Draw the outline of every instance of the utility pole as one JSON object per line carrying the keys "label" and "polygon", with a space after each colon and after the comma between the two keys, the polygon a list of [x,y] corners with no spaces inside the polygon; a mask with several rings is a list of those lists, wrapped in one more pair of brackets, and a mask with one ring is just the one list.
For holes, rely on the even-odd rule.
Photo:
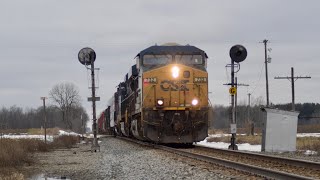
{"label": "utility pole", "polygon": [[294,73],[294,69],[295,68],[291,67],[291,77],[278,77],[280,76],[274,78],[277,79],[287,79],[291,82],[292,92],[292,111],[295,111],[295,91],[294,82],[299,79],[309,79],[312,77],[308,76],[303,77],[301,76],[296,76],[295,78]]}
{"label": "utility pole", "polygon": [[250,135],[254,135],[254,123],[252,119],[251,118],[251,93],[248,93],[248,107],[247,114],[248,112],[247,117],[247,121],[249,125],[249,130],[250,128],[249,132],[250,130]]}
{"label": "utility pole", "polygon": [[269,91],[268,76],[268,65],[267,67],[268,61],[267,50],[267,46],[268,40],[266,39],[263,40],[265,51],[265,66],[266,82],[266,99],[267,103],[266,106],[269,107]]}
{"label": "utility pole", "polygon": [[43,100],[43,106],[44,110],[43,108],[44,112],[44,128],[45,140],[45,144],[47,144],[46,131],[47,118],[46,117],[46,112],[45,99],[46,101],[47,97],[41,97],[41,100]]}
{"label": "utility pole", "polygon": [[82,134],[82,138],[81,136],[82,140],[84,140],[84,126],[85,128],[84,124],[83,115],[81,112],[80,118],[82,123],[81,127],[82,131],[81,129]]}

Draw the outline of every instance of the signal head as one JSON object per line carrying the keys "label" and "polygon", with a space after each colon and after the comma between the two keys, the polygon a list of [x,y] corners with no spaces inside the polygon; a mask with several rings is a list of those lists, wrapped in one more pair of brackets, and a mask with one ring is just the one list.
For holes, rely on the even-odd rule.
{"label": "signal head", "polygon": [[94,62],[96,58],[96,54],[94,50],[88,47],[81,49],[78,54],[78,58],[81,64],[85,65],[89,65],[93,62]]}
{"label": "signal head", "polygon": [[247,55],[247,51],[245,47],[241,45],[237,45],[233,46],[230,50],[229,54],[232,60],[238,63],[244,61],[246,59]]}

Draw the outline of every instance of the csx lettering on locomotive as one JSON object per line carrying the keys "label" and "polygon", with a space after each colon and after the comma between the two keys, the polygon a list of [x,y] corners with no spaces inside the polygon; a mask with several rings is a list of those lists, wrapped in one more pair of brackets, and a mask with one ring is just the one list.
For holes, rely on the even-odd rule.
{"label": "csx lettering on locomotive", "polygon": [[182,80],[178,81],[172,80],[165,80],[160,83],[161,90],[162,89],[164,91],[189,91],[189,87],[188,89],[187,86],[186,86],[189,81],[190,80]]}

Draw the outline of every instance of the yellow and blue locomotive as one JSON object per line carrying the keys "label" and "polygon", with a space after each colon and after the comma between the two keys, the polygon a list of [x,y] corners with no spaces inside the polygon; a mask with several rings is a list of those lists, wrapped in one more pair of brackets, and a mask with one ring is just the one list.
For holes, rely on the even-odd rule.
{"label": "yellow and blue locomotive", "polygon": [[138,139],[162,143],[183,143],[188,144],[200,141],[206,138],[208,133],[208,74],[206,68],[208,56],[204,51],[194,46],[188,45],[184,46],[176,44],[159,45],[152,46],[140,52],[136,57],[136,64],[131,67],[129,73],[125,75],[124,81],[120,83],[114,96],[114,110],[113,115],[116,127],[118,133],[125,136],[132,136]]}

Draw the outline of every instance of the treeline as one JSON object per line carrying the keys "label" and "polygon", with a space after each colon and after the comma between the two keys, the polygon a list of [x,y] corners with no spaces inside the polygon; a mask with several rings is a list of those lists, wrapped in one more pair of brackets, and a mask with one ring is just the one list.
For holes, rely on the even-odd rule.
{"label": "treeline", "polygon": [[[13,106],[9,108],[2,107],[0,110],[0,129],[20,129],[39,128],[44,127],[44,110],[42,106],[37,108],[31,108],[23,110],[21,107]],[[89,119],[87,114],[83,107],[79,106],[75,107],[72,107],[69,114],[68,114],[71,124],[63,120],[63,115],[60,109],[55,106],[51,105],[46,107],[47,128],[51,128],[58,127],[65,129],[69,129],[73,131],[81,133],[85,127],[86,123]]]}
{"label": "treeline", "polygon": [[[295,109],[300,112],[299,117],[299,124],[313,124],[320,123],[320,104],[316,103],[302,103],[304,104],[298,103],[300,104],[295,104]],[[286,110],[291,110],[292,107],[291,103],[287,103],[289,104],[284,104],[274,105],[274,107],[279,109]]]}
{"label": "treeline", "polygon": [[[238,105],[236,113],[237,115],[237,127],[242,128],[247,128],[252,122],[255,127],[261,127],[262,116],[263,116],[261,109],[262,105],[256,104],[250,107],[246,105]],[[298,119],[298,124],[301,125],[320,124],[320,104],[316,103],[305,103],[301,104],[296,104],[295,109],[300,112]],[[219,105],[213,107],[213,116],[211,119],[211,127],[219,129],[228,128],[230,127],[230,111],[229,107]],[[292,108],[291,102],[287,104],[280,104],[272,105],[273,108],[277,108],[282,110],[286,110],[290,111]]]}
{"label": "treeline", "polygon": [[[78,133],[84,132],[85,127],[86,123],[89,119],[87,114],[85,110],[81,104],[81,96],[80,98],[78,87],[74,84],[70,82],[64,82],[55,84],[49,92],[49,98],[54,104],[46,107],[46,117],[47,121],[46,126],[48,128],[58,127],[71,130]],[[0,111],[0,129],[20,129],[39,128],[44,127],[44,108],[40,107],[35,109],[29,109],[23,110],[21,107],[13,106],[9,108],[2,107]]]}

